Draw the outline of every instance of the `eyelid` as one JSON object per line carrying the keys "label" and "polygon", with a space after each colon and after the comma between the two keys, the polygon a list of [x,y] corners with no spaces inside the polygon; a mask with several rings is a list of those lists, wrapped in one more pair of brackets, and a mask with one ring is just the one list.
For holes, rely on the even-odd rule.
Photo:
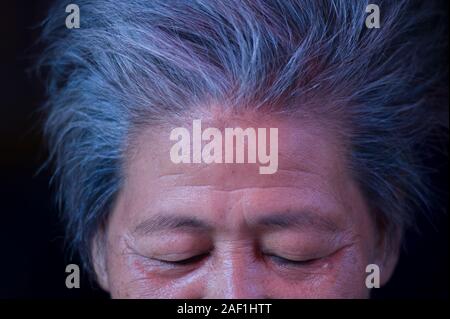
{"label": "eyelid", "polygon": [[209,252],[205,252],[207,253],[203,253],[191,256],[191,257],[180,259],[174,260],[170,260],[159,258],[153,258],[156,260],[163,263],[174,265],[186,265],[195,263],[201,260],[206,257],[211,253]]}
{"label": "eyelid", "polygon": [[284,259],[292,261],[303,261],[322,258],[326,256],[333,252],[333,250],[325,249],[311,251],[311,250],[302,253],[298,252],[288,251],[284,249],[278,249],[272,248],[270,249],[263,249],[262,252],[263,255],[272,256],[277,256]]}
{"label": "eyelid", "polygon": [[300,259],[292,259],[284,257],[279,255],[273,254],[265,254],[267,257],[272,258],[275,262],[280,263],[291,264],[304,265],[322,259],[322,257],[316,257]]}

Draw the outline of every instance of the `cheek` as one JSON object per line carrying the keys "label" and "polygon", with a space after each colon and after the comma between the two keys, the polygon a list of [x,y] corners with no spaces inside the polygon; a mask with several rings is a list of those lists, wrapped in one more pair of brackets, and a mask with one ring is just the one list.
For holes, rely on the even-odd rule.
{"label": "cheek", "polygon": [[367,262],[367,256],[357,247],[351,247],[346,250],[341,252],[339,256],[335,256],[333,260],[326,262],[317,269],[302,275],[295,278],[295,276],[284,278],[273,276],[268,282],[267,291],[271,292],[269,296],[271,298],[315,299],[332,298],[369,298],[368,290],[365,286],[365,269]]}
{"label": "cheek", "polygon": [[149,271],[149,267],[143,259],[132,255],[116,255],[116,258],[110,258],[109,261],[108,273],[110,285],[110,293],[112,298],[137,298],[155,299],[162,298],[166,299],[183,298],[202,298],[200,294],[203,290],[204,279],[202,279],[202,270],[201,268],[178,277],[174,274],[168,275],[158,271]]}

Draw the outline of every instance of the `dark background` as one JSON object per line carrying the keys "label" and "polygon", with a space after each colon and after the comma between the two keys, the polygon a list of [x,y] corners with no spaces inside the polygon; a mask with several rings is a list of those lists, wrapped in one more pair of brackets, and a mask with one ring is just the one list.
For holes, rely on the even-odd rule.
{"label": "dark background", "polygon": [[[41,129],[42,117],[39,110],[44,98],[43,86],[36,77],[28,75],[26,71],[33,66],[33,61],[40,49],[35,43],[40,30],[35,26],[45,17],[50,1],[3,1],[0,11],[1,26],[0,131],[0,298],[107,298],[106,294],[88,282],[82,271],[81,289],[66,289],[65,284],[65,266],[70,263],[80,264],[78,260],[69,260],[64,252],[64,232],[62,226],[58,221],[57,212],[53,204],[49,185],[50,173],[48,169],[36,174],[47,155]],[[444,208],[448,207],[448,158],[440,153],[431,155],[429,162],[438,170],[432,176],[433,186],[437,191],[437,196],[441,198],[432,209],[438,213],[432,222],[422,216],[418,221],[422,233],[408,233],[406,237],[407,250],[403,251],[399,264],[388,286],[375,290],[374,298],[448,298],[449,278],[448,215]],[[448,10],[447,0],[441,2],[443,10]]]}

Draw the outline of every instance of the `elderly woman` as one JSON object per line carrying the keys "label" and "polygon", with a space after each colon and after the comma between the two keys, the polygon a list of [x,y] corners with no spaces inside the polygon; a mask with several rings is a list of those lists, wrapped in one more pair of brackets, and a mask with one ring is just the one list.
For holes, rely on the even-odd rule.
{"label": "elderly woman", "polygon": [[49,77],[46,131],[55,168],[56,191],[72,252],[80,254],[86,269],[113,298],[369,298],[366,267],[375,264],[381,284],[387,283],[396,265],[404,231],[415,224],[413,212],[426,206],[428,198],[420,154],[425,138],[445,124],[445,107],[436,103],[435,92],[446,73],[439,61],[440,30],[435,22],[440,17],[430,2],[420,5],[407,1],[378,1],[381,18],[379,28],[367,28],[366,1],[267,1],[259,0],[79,1],[80,28],[66,29],[65,3],[54,7],[45,23],[43,38],[48,45],[39,64]]}

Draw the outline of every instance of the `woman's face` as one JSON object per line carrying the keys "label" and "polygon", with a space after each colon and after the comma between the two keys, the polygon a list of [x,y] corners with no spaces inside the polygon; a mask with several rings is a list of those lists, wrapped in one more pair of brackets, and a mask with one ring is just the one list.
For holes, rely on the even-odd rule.
{"label": "woman's face", "polygon": [[[259,118],[252,116],[202,121],[203,127],[278,128],[278,171],[270,175],[259,174],[259,164],[174,164],[170,159],[170,150],[174,143],[168,137],[175,126],[155,127],[142,132],[133,143],[134,149],[129,152],[125,173],[125,182],[104,232],[105,244],[93,244],[94,263],[100,284],[115,298],[367,298],[370,292],[365,285],[367,265],[375,263],[380,267],[382,284],[390,277],[396,261],[396,254],[385,253],[382,234],[375,226],[364,198],[349,173],[341,141],[324,127],[307,121],[296,121],[280,118]],[[185,123],[186,129],[192,125],[192,120]]]}

